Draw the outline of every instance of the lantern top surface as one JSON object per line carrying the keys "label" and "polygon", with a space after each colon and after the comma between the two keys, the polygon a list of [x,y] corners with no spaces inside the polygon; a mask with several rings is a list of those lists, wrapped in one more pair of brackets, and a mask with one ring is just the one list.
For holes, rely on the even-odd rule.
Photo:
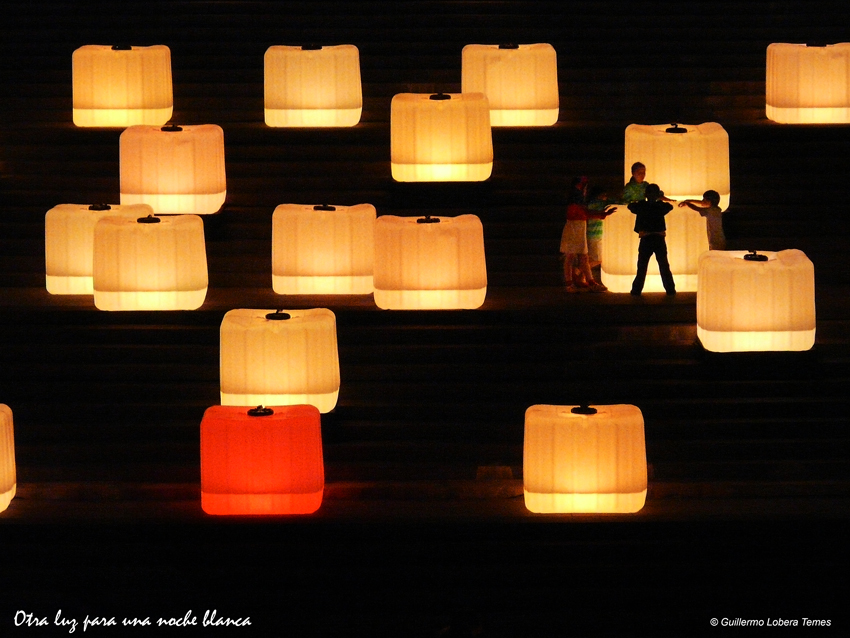
{"label": "lantern top surface", "polygon": [[116,45],[101,45],[91,44],[81,46],[74,51],[72,56],[97,55],[109,55],[114,56],[125,55],[136,55],[149,53],[170,55],[170,50],[168,46],[164,45],[134,46],[116,48]]}
{"label": "lantern top surface", "polygon": [[419,216],[413,217],[405,217],[390,215],[383,215],[377,218],[377,223],[383,225],[410,226],[410,227],[427,228],[436,229],[432,232],[437,232],[448,229],[462,227],[468,227],[483,228],[480,218],[475,215],[469,214],[465,214],[454,217],[436,216],[430,216],[430,219],[436,221],[433,223],[423,224],[419,221],[423,218]]}
{"label": "lantern top surface", "polygon": [[128,205],[108,204],[103,206],[99,205],[85,204],[60,204],[50,209],[47,213],[49,215],[88,215],[105,216],[112,215],[141,217],[154,214],[153,208],[147,204],[132,204]]}
{"label": "lantern top surface", "polygon": [[271,45],[266,51],[265,56],[286,55],[292,55],[308,57],[313,56],[332,56],[340,53],[359,54],[358,48],[352,44],[342,44],[340,45]]}
{"label": "lantern top surface", "polygon": [[802,43],[772,43],[768,45],[767,50],[770,51],[780,52],[784,50],[790,52],[798,52],[802,49],[808,49],[813,52],[822,51],[836,51],[842,49],[850,49],[850,43],[845,43],[841,43],[817,45]]}
{"label": "lantern top surface", "polygon": [[539,404],[528,407],[525,414],[526,421],[539,419],[548,421],[552,420],[561,421],[566,425],[578,424],[584,421],[602,421],[639,418],[642,423],[642,413],[638,407],[628,404],[621,404],[601,405],[591,404],[590,407],[595,408],[597,412],[590,414],[572,411],[576,408],[581,408],[581,405],[560,405]]}
{"label": "lantern top surface", "polygon": [[487,53],[500,51],[505,55],[516,55],[531,52],[555,52],[554,48],[551,44],[545,43],[534,43],[532,44],[520,44],[507,46],[503,44],[468,44],[463,47],[462,53],[488,52]]}
{"label": "lantern top surface", "polygon": [[338,213],[342,214],[347,213],[354,214],[358,213],[376,215],[376,208],[371,204],[360,204],[348,206],[336,205],[319,205],[309,204],[305,205],[297,204],[281,204],[276,207],[273,214],[313,214]]}
{"label": "lantern top surface", "polygon": [[[282,331],[324,324],[335,324],[335,315],[331,310],[324,308],[288,310],[279,309],[235,309],[227,312],[222,321],[222,327],[228,326],[233,328],[246,330],[259,329],[277,331]],[[278,312],[289,314],[289,319],[276,321],[268,319],[267,315]]]}
{"label": "lantern top surface", "polygon": [[277,422],[296,419],[301,420],[307,419],[319,422],[321,417],[319,409],[313,405],[306,404],[298,405],[276,406],[263,406],[273,408],[273,413],[260,417],[255,417],[248,414],[249,410],[256,409],[245,406],[210,406],[204,413],[203,421],[215,420],[229,422],[253,422],[260,426],[268,425]]}
{"label": "lantern top surface", "polygon": [[752,254],[748,251],[708,251],[701,254],[699,260],[700,264],[711,262],[719,264],[737,265],[746,264],[746,267],[772,269],[776,268],[803,267],[814,266],[802,250],[794,249],[788,249],[776,252],[770,251],[758,251],[759,255],[764,255],[768,259],[761,261],[746,259],[747,255]]}
{"label": "lantern top surface", "polygon": [[130,227],[138,229],[138,232],[158,232],[164,228],[176,230],[189,230],[199,227],[203,232],[203,222],[200,216],[192,214],[159,217],[155,217],[160,223],[148,224],[150,223],[139,223],[137,218],[130,216],[113,216],[107,215],[103,217],[98,221],[98,225],[120,227]]}
{"label": "lantern top surface", "polygon": [[400,93],[393,96],[391,106],[399,106],[417,108],[460,108],[460,106],[478,105],[482,102],[486,107],[488,104],[488,99],[483,93],[477,92],[470,93],[445,93],[441,95],[447,95],[449,99],[434,100],[430,98],[435,93]]}
{"label": "lantern top surface", "polygon": [[165,139],[177,139],[199,135],[210,136],[214,135],[223,138],[223,130],[219,125],[213,124],[201,124],[197,125],[169,125],[174,128],[167,128],[162,126],[148,125],[134,125],[127,128],[122,132],[119,139],[155,136]]}
{"label": "lantern top surface", "polygon": [[728,138],[728,134],[720,124],[715,122],[708,122],[700,124],[686,124],[676,123],[676,127],[680,129],[685,129],[685,133],[669,133],[668,130],[673,125],[670,123],[651,125],[630,124],[626,127],[626,137],[638,136],[653,137],[663,137],[667,139],[684,141],[686,138],[690,138],[696,136],[715,136]]}

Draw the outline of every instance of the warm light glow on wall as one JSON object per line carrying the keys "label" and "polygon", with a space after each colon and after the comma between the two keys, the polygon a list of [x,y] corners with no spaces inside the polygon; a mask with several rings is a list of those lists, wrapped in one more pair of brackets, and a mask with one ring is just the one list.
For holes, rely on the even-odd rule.
{"label": "warm light glow on wall", "polygon": [[816,324],[815,311],[814,266],[804,253],[798,250],[785,250],[777,252],[761,252],[762,261],[751,260],[746,251],[709,251],[701,256],[699,262],[699,289],[697,293],[697,330],[700,341],[707,350],[718,352],[749,351],[808,351],[814,344]]}
{"label": "warm light glow on wall", "polygon": [[212,214],[220,209],[226,198],[226,184],[223,130],[218,125],[209,125],[156,127],[150,126],[134,126],[127,129],[120,135],[120,198],[122,204],[148,203],[157,214]]}
{"label": "warm light glow on wall", "polygon": [[377,218],[375,240],[375,302],[378,307],[386,309],[471,309],[481,307],[486,296],[487,280],[482,223],[476,215],[419,218],[387,216]]}
{"label": "warm light glow on wall", "polygon": [[489,101],[491,126],[549,126],[556,123],[559,115],[559,100],[556,53],[551,44],[505,45],[485,45],[471,44],[464,47],[462,53],[462,93],[484,93]]}
{"label": "warm light glow on wall", "polygon": [[217,515],[269,515],[308,514],[316,511],[321,505],[324,485],[324,470],[319,411],[311,404],[250,411],[243,407],[214,406],[207,409],[201,423],[201,505],[205,513]]}
{"label": "warm light glow on wall", "polygon": [[715,190],[720,194],[720,210],[728,208],[730,197],[729,141],[727,133],[719,123],[710,122],[696,125],[628,125],[625,134],[625,151],[624,180],[630,180],[632,163],[640,162],[646,165],[646,182],[657,183],[667,197],[673,199],[701,199],[706,190]]}
{"label": "warm light glow on wall", "polygon": [[251,309],[237,309],[226,312],[221,325],[220,372],[222,405],[284,405],[307,404],[314,405],[324,414],[336,406],[340,385],[340,378],[335,315],[329,309],[315,309],[278,311]]}
{"label": "warm light glow on wall", "polygon": [[[705,220],[698,212],[686,207],[680,208],[674,205],[673,210],[665,216],[668,258],[678,292],[695,292],[697,288],[698,260],[701,253],[709,249]],[[602,246],[601,269],[602,282],[613,292],[629,292],[636,273],[639,237],[634,231],[635,217],[625,205],[619,205],[615,213],[605,218]],[[650,262],[643,292],[665,292],[656,261],[653,257]]]}
{"label": "warm light glow on wall", "polygon": [[16,493],[16,471],[14,442],[13,415],[11,409],[6,405],[0,403],[0,512],[6,510]]}
{"label": "warm light glow on wall", "polygon": [[772,43],[767,47],[766,80],[766,114],[769,119],[780,123],[803,124],[828,123],[850,123],[850,42],[821,46],[808,46],[804,44]]}
{"label": "warm light glow on wall", "polygon": [[362,109],[362,92],[358,49],[353,44],[321,47],[299,46],[271,46],[264,55],[265,121],[269,127],[348,127],[356,125],[360,120]]}
{"label": "warm light glow on wall", "polygon": [[49,294],[93,294],[93,249],[95,224],[100,219],[107,216],[127,217],[133,220],[153,214],[152,207],[145,205],[126,206],[61,204],[48,211],[45,217],[45,245],[46,287]]}
{"label": "warm light glow on wall", "polygon": [[166,46],[127,47],[99,45],[86,45],[73,51],[72,58],[73,102],[73,122],[80,127],[126,127],[134,125],[163,125],[172,117],[173,101],[170,49]]}
{"label": "warm light glow on wall", "polygon": [[594,406],[596,414],[581,414],[573,411],[577,406],[533,405],[526,411],[523,465],[525,504],[530,511],[537,513],[634,513],[644,507],[647,491],[647,465],[643,417],[639,409],[632,405],[614,405]]}
{"label": "warm light glow on wall", "polygon": [[369,294],[373,292],[374,232],[376,216],[375,207],[370,204],[350,206],[302,205],[286,204],[277,207],[273,214],[272,249],[272,279],[274,291],[279,294]]}
{"label": "warm light glow on wall", "polygon": [[484,181],[491,175],[493,159],[492,135],[487,98],[481,93],[457,94],[422,94],[396,94],[391,101],[391,176],[397,181],[406,182],[439,181]]}
{"label": "warm light glow on wall", "polygon": [[94,304],[100,310],[190,310],[199,308],[204,302],[208,285],[208,278],[203,223],[200,217],[194,215],[154,218],[158,223],[147,223],[123,217],[104,217],[97,222],[94,233],[93,270]]}

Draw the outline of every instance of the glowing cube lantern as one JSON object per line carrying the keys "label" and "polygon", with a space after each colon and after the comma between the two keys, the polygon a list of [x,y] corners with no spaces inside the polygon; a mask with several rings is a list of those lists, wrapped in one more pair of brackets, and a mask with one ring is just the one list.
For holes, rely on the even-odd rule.
{"label": "glowing cube lantern", "polygon": [[322,414],[330,411],[336,406],[340,385],[340,378],[335,316],[329,309],[313,309],[278,311],[250,309],[236,309],[225,313],[220,330],[220,373],[222,405],[285,405],[308,404],[316,406]]}
{"label": "glowing cube lantern", "polygon": [[120,179],[120,199],[122,204],[148,203],[157,214],[215,214],[225,202],[226,184],[223,130],[218,125],[207,124],[191,126],[131,126],[121,134],[119,141]]}
{"label": "glowing cube lantern", "polygon": [[576,406],[534,405],[526,410],[523,459],[524,492],[526,508],[535,513],[635,513],[645,505],[648,481],[643,417],[639,409],[632,405]]}
{"label": "glowing cube lantern", "polygon": [[324,484],[324,470],[319,411],[312,404],[247,410],[239,407],[214,406],[207,409],[201,423],[201,505],[205,513],[216,515],[273,515],[308,514],[316,511],[322,503]]}
{"label": "glowing cube lantern", "polygon": [[559,113],[559,100],[556,53],[551,44],[505,45],[487,45],[469,44],[462,49],[462,93],[484,93],[489,101],[491,126],[551,126],[557,122]]}
{"label": "glowing cube lantern", "polygon": [[134,125],[163,125],[171,119],[173,110],[173,96],[170,49],[165,45],[145,46],[132,46],[84,45],[72,53],[73,119],[75,125],[81,127],[126,127]]}
{"label": "glowing cube lantern", "polygon": [[376,214],[375,207],[367,203],[353,206],[306,205],[285,204],[277,207],[273,214],[272,247],[272,281],[274,291],[279,294],[369,294],[373,292],[374,233]]}
{"label": "glowing cube lantern", "polygon": [[850,123],[850,42],[821,46],[812,46],[803,44],[773,43],[767,47],[766,78],[766,116],[777,123],[803,124],[836,123]]}
{"label": "glowing cube lantern", "polygon": [[273,46],[267,49],[264,58],[264,87],[265,123],[272,127],[352,127],[360,121],[363,103],[358,48],[353,45],[332,46]]}
{"label": "glowing cube lantern", "polygon": [[432,217],[416,218],[385,215],[377,219],[375,237],[374,299],[377,306],[384,309],[473,309],[482,306],[486,295],[487,280],[482,223],[477,216],[468,214],[455,217]]}
{"label": "glowing cube lantern", "polygon": [[752,351],[802,351],[811,349],[814,344],[816,326],[815,311],[814,266],[804,253],[798,250],[784,250],[779,252],[711,251],[702,254],[699,263],[699,286],[696,303],[698,337],[707,350],[717,352]]}
{"label": "glowing cube lantern", "polygon": [[8,507],[16,492],[16,472],[13,425],[13,415],[11,409],[6,405],[0,403],[0,513]]}
{"label": "glowing cube lantern", "polygon": [[391,170],[393,179],[402,182],[457,181],[482,181],[490,178],[493,162],[493,150],[488,99],[481,93],[446,94],[440,93],[431,95],[406,93],[394,95],[391,104]]}
{"label": "glowing cube lantern", "polygon": [[93,265],[94,304],[98,309],[106,310],[190,310],[199,308],[204,302],[208,286],[208,279],[203,220],[194,214],[169,217],[150,217],[135,219],[124,217],[104,217],[96,223],[94,232]]}

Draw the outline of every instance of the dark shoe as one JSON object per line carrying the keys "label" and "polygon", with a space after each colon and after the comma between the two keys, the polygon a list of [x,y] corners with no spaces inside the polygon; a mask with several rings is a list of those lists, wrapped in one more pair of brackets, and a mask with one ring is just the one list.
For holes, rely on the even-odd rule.
{"label": "dark shoe", "polygon": [[642,292],[640,291],[635,290],[631,290],[630,293],[631,295],[636,296],[641,296]]}
{"label": "dark shoe", "polygon": [[668,296],[672,296],[676,295],[676,291],[674,290],[670,291],[667,291],[666,294]]}

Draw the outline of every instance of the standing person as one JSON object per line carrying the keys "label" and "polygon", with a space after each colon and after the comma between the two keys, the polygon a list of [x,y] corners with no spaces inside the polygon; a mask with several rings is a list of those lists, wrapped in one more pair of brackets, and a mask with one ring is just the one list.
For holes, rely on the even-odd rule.
{"label": "standing person", "polygon": [[628,204],[645,200],[646,179],[646,166],[640,162],[635,162],[631,168],[631,178],[624,186],[621,198],[621,203]]}
{"label": "standing person", "polygon": [[572,180],[572,187],[568,198],[567,219],[562,233],[560,249],[564,256],[564,277],[567,293],[573,293],[585,291],[598,292],[603,292],[607,290],[605,286],[594,280],[588,264],[587,245],[587,220],[592,217],[603,218],[615,210],[614,206],[602,211],[590,211],[586,204],[586,196],[588,181],[586,177],[577,177]]}
{"label": "standing person", "polygon": [[653,253],[658,263],[663,285],[667,295],[676,295],[675,285],[667,256],[665,216],[674,208],[670,203],[661,201],[662,194],[659,187],[655,184],[648,184],[645,190],[646,200],[632,203],[628,205],[629,210],[636,215],[634,231],[638,233],[640,240],[638,251],[637,272],[631,288],[631,295],[640,296],[644,286],[648,265]]}
{"label": "standing person", "polygon": [[702,201],[696,200],[685,200],[679,203],[679,207],[687,206],[693,210],[697,211],[700,215],[706,218],[709,250],[726,250],[726,241],[722,223],[722,217],[723,211],[719,208],[720,196],[718,192],[713,190],[705,191]]}
{"label": "standing person", "polygon": [[[587,242],[589,266],[591,271],[595,268],[601,266],[601,246],[604,228],[603,220],[598,218],[588,218],[587,223]],[[596,186],[589,190],[587,206],[588,209],[595,212],[604,211],[608,206],[608,196],[604,188]]]}

